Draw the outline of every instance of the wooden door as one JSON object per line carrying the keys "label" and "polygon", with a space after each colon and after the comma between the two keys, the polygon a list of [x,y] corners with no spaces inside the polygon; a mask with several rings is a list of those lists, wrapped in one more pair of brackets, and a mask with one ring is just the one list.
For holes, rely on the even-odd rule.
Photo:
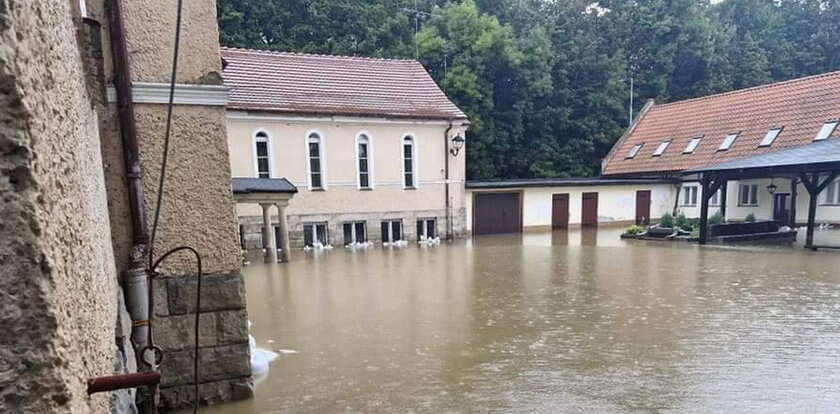
{"label": "wooden door", "polygon": [[568,228],[569,220],[569,194],[553,194],[552,199],[552,228]]}
{"label": "wooden door", "polygon": [[475,193],[473,199],[474,203],[473,208],[473,233],[477,235],[484,234],[511,233],[516,233],[521,232],[522,225],[521,220],[520,193]]}
{"label": "wooden door", "polygon": [[651,195],[651,190],[640,190],[636,192],[636,207],[635,224],[640,225],[646,225],[650,224]]}
{"label": "wooden door", "polygon": [[582,209],[581,226],[597,226],[598,222],[598,192],[589,192],[587,193],[582,193]]}

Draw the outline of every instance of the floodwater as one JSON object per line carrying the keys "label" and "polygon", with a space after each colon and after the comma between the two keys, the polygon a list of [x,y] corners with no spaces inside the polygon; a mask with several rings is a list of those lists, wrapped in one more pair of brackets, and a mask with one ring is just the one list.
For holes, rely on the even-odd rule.
{"label": "floodwater", "polygon": [[[259,346],[279,353],[267,376],[258,380],[255,400],[208,408],[204,413],[331,413],[335,412],[396,413],[651,413],[801,413],[840,413],[840,252],[813,252],[791,247],[717,247],[619,240],[619,230],[594,230],[483,237],[435,247],[377,248],[355,251],[337,248],[330,252],[295,253],[291,263],[268,266],[257,261],[244,269],[252,331]],[[837,231],[820,231],[817,240],[840,242]]]}

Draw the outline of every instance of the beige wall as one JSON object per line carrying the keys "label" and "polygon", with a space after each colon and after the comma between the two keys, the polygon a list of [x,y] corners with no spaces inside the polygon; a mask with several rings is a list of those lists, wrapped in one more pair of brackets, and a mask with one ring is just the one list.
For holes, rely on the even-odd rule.
{"label": "beige wall", "polygon": [[[727,188],[727,210],[726,215],[728,220],[743,220],[750,212],[758,219],[773,219],[773,197],[767,190],[767,186],[771,184],[771,179],[752,179],[754,180],[730,181]],[[816,213],[816,222],[840,223],[840,206],[834,205],[825,205],[824,200],[825,194],[821,194],[818,198],[819,202]],[[800,183],[797,187],[797,201],[796,222],[801,223],[807,222],[809,195],[805,186]],[[739,190],[741,184],[758,184],[758,206],[739,206]],[[700,197],[702,190],[698,182],[686,182],[682,186],[698,186],[698,197],[696,206],[684,205],[682,195],[680,201],[679,211],[690,218],[696,218],[700,216]],[[777,187],[776,193],[791,193],[790,179],[774,179],[773,182]],[[710,206],[709,211],[710,216],[719,211],[719,206]]]}
{"label": "beige wall", "polygon": [[[377,120],[318,118],[298,119],[267,116],[247,116],[243,113],[229,112],[228,117],[228,142],[231,159],[231,172],[234,177],[256,177],[253,138],[258,130],[266,131],[270,136],[272,163],[272,178],[286,178],[298,187],[299,191],[292,200],[287,211],[289,215],[390,211],[406,211],[443,209],[445,201],[444,193],[445,133],[448,124],[444,122],[382,121]],[[306,141],[309,133],[314,131],[320,134],[324,143],[323,155],[325,191],[310,191],[308,180]],[[358,189],[356,161],[356,138],[359,133],[366,133],[372,142],[372,190]],[[402,138],[407,134],[414,136],[417,156],[416,165],[417,189],[404,189],[402,178]],[[457,156],[446,155],[450,161],[451,197],[453,211],[464,207],[463,183],[465,167],[465,149]],[[241,204],[237,209],[241,216],[256,216],[260,214],[259,206]],[[459,132],[463,134],[464,128],[459,126],[450,131],[450,137]]]}
{"label": "beige wall", "polygon": [[0,208],[0,333],[0,413],[99,413],[108,411],[109,399],[107,394],[88,396],[85,391],[87,378],[113,373],[114,331],[116,316],[116,273],[109,236],[110,232],[99,144],[98,117],[87,91],[77,35],[79,16],[68,1],[34,0],[12,2],[0,0],[0,80],[3,86],[0,97]]}
{"label": "beige wall", "polygon": [[[491,190],[503,192],[522,192],[523,226],[526,230],[530,228],[550,228],[552,221],[552,194],[569,194],[569,225],[577,225],[581,224],[582,192],[595,192],[599,194],[598,203],[598,212],[599,222],[606,224],[611,222],[625,224],[635,221],[635,204],[636,190],[651,190],[651,219],[657,219],[666,212],[670,212],[673,208],[673,196],[675,192],[674,186],[670,184],[657,184],[653,185],[631,185],[585,186],[538,187]],[[467,200],[467,224],[471,231],[472,225],[472,194],[487,190],[469,190]]]}

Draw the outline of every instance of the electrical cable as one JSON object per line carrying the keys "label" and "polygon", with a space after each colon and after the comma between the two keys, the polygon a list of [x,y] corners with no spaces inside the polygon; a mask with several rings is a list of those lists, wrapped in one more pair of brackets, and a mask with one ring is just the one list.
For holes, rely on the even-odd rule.
{"label": "electrical cable", "polygon": [[[155,261],[154,256],[154,249],[162,207],[171,136],[171,131],[178,63],[182,22],[183,0],[177,0],[177,6],[174,45],[165,130],[163,150],[154,217],[149,245],[149,275],[157,275],[156,268],[172,254],[182,251],[189,251],[195,256],[197,268],[197,280],[194,331],[194,346],[195,350],[193,358],[194,378],[193,377],[194,395],[193,413],[197,413],[199,408],[199,335],[202,271],[202,259],[197,250],[189,246],[179,246],[168,251]],[[149,335],[149,344],[153,345],[151,324],[150,322]],[[149,321],[153,320],[154,310],[150,309]],[[150,283],[150,297],[152,284]]]}

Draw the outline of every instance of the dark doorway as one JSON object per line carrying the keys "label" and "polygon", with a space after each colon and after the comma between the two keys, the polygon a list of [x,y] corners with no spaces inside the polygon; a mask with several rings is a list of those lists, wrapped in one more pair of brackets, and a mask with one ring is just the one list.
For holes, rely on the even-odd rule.
{"label": "dark doorway", "polygon": [[582,209],[581,226],[597,226],[598,222],[598,192],[589,192],[587,193],[582,193]]}
{"label": "dark doorway", "polygon": [[635,224],[640,225],[646,225],[650,224],[651,190],[640,190],[636,192],[636,207]]}
{"label": "dark doorway", "polygon": [[483,234],[516,233],[521,232],[522,227],[521,222],[520,193],[475,193],[473,210],[474,214],[473,219],[473,232],[477,235]]}
{"label": "dark doorway", "polygon": [[790,194],[784,193],[780,193],[778,194],[774,194],[773,215],[773,220],[778,222],[784,225],[788,224],[790,217],[790,210],[789,206]]}
{"label": "dark doorway", "polygon": [[569,220],[569,194],[553,194],[552,199],[552,228],[568,228]]}

